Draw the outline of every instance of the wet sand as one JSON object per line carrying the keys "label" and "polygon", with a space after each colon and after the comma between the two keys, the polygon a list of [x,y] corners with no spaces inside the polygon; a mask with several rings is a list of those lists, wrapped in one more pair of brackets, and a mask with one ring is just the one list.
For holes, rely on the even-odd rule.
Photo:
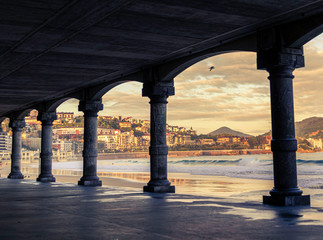
{"label": "wet sand", "polygon": [[22,239],[26,240],[43,239],[51,240],[62,239],[185,239],[267,239],[322,239],[323,212],[320,208],[298,207],[276,207],[264,205],[257,201],[247,201],[240,196],[239,200],[217,197],[208,197],[180,194],[163,194],[143,193],[137,188],[127,190],[121,187],[81,187],[74,184],[58,183],[42,184],[30,179],[20,180],[13,180],[5,178],[0,178],[0,239]]}
{"label": "wet sand", "polygon": [[[169,173],[168,178],[178,194],[187,194],[208,197],[217,197],[247,201],[262,201],[262,195],[267,195],[269,190],[272,188],[272,181],[268,180],[248,179],[235,178],[223,176],[205,175],[194,175],[187,173]],[[150,178],[149,173],[144,172],[140,173],[136,172],[98,172],[98,176],[102,182],[103,186],[115,188],[120,188],[142,192],[142,188],[146,185]],[[77,172],[69,170],[53,170],[53,173],[58,183],[78,184],[77,183],[81,176],[81,172]],[[28,169],[29,172],[22,171],[26,179],[36,180],[38,174],[38,169]],[[9,168],[3,168],[0,172],[0,177],[6,177],[9,172]],[[69,175],[64,175],[64,173],[69,173]]]}
{"label": "wet sand", "polygon": [[[267,180],[240,178],[236,178],[224,176],[208,175],[194,175],[187,173],[169,173],[168,178],[173,186],[174,184],[176,193],[207,197],[217,197],[226,199],[231,202],[242,202],[251,201],[259,203],[262,203],[262,195],[268,195],[273,186],[273,180]],[[98,172],[98,175],[104,187],[117,188],[133,191],[140,193],[151,177],[148,172]],[[62,170],[54,170],[52,171],[57,183],[64,183],[73,185],[77,185],[77,183],[81,177],[82,173],[81,171]],[[323,188],[303,188],[304,194],[311,194],[311,206],[316,207],[323,208]],[[35,180],[38,176],[38,169],[32,168],[22,168],[24,169],[23,173],[26,179]],[[10,171],[9,166],[3,166],[0,170],[0,177],[6,178]]]}
{"label": "wet sand", "polygon": [[[242,217],[245,225],[250,221],[277,221],[276,225],[281,227],[300,226],[323,226],[323,188],[303,188],[304,194],[311,194],[311,207],[275,207],[262,204],[262,195],[268,195],[269,190],[273,187],[273,180],[268,180],[248,179],[209,175],[192,175],[188,173],[169,173],[169,179],[176,188],[176,195],[170,195],[166,194],[165,196],[177,196],[175,201],[172,197],[166,201],[170,204],[180,201],[182,206],[186,206],[190,209],[193,205],[198,208],[225,209],[221,216],[228,215],[225,221],[229,222],[233,219]],[[141,173],[125,172],[119,173],[97,172],[103,184],[103,188],[94,188],[93,191],[103,191],[109,198],[113,198],[113,190],[117,193],[123,192],[127,194],[134,194],[139,198],[147,195],[142,193],[142,188],[149,180],[149,173]],[[77,187],[77,183],[81,176],[81,172],[77,172],[78,175],[71,176],[55,174],[56,179],[56,183],[51,184],[52,187],[66,186],[78,189],[92,189],[92,188],[81,188]],[[35,185],[44,187],[45,185],[34,182],[38,174],[33,173],[29,174],[24,173],[25,177],[24,183],[28,182]],[[10,169],[7,167],[1,169],[0,173],[2,178],[6,178]],[[320,239],[319,233],[312,239]],[[108,201],[119,201],[119,199],[105,200]],[[310,234],[313,228],[308,228]]]}

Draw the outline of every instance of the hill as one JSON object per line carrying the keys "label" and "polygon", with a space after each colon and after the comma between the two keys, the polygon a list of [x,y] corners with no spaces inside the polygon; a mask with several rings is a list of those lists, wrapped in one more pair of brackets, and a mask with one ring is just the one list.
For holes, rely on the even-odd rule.
{"label": "hill", "polygon": [[[315,132],[316,132],[318,133],[313,137],[315,138],[320,137],[323,133],[323,117],[312,117],[303,120],[299,122],[296,122],[295,126],[296,134],[297,137],[301,137],[306,138],[311,137],[310,135]],[[318,130],[322,130],[321,132],[317,132],[318,131]]]}
{"label": "hill", "polygon": [[234,136],[245,137],[250,137],[253,135],[249,135],[238,131],[235,131],[227,127],[222,127],[208,134],[209,135],[214,136],[219,135],[226,134]]}

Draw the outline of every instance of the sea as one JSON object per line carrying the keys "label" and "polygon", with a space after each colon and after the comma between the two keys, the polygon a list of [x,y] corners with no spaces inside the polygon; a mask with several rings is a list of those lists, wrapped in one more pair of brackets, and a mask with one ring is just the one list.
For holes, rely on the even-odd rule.
{"label": "sea", "polygon": [[[234,178],[272,180],[273,178],[273,163],[272,154],[259,154],[255,155],[240,155],[218,156],[201,156],[179,157],[174,157],[168,158],[168,173],[183,173],[192,175],[217,176],[224,176]],[[312,188],[323,189],[323,152],[317,152],[315,153],[297,153],[298,186],[305,188]],[[134,159],[100,160],[98,160],[98,172],[103,173],[149,173],[150,165],[148,158],[139,158]],[[78,171],[82,171],[82,161],[70,161],[66,162],[53,162],[53,169],[69,170]]]}

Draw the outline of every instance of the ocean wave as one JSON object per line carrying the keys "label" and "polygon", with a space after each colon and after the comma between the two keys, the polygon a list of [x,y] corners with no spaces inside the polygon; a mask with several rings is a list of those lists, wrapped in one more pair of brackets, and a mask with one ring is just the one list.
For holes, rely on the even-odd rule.
{"label": "ocean wave", "polygon": [[[214,156],[188,157],[182,158],[180,157],[168,159],[168,173],[187,173],[197,175],[213,175],[253,179],[273,179],[273,163],[272,156],[268,155],[247,155],[245,156]],[[297,156],[298,168],[297,166],[300,185],[307,186],[318,187],[323,186],[323,181],[320,176],[323,176],[323,153],[315,154],[310,153],[308,154],[300,154]],[[150,165],[149,159],[120,159],[116,160],[98,160],[98,171],[103,172],[145,172],[149,173]],[[53,169],[70,169],[82,171],[82,161],[77,162],[53,162]]]}
{"label": "ocean wave", "polygon": [[323,165],[323,160],[309,160],[297,159],[297,161],[296,159],[297,163],[302,164],[310,164]]}
{"label": "ocean wave", "polygon": [[169,164],[184,164],[188,165],[201,164],[230,164],[237,163],[242,160],[240,159],[236,160],[184,160],[172,161],[168,161]]}

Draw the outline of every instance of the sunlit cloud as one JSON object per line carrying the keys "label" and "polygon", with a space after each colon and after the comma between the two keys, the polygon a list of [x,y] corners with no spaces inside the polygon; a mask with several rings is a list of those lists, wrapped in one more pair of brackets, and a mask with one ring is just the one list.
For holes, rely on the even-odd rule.
{"label": "sunlit cloud", "polygon": [[[192,127],[200,133],[208,133],[220,127],[225,126],[254,135],[261,134],[270,130],[270,93],[268,75],[267,71],[257,70],[256,63],[256,54],[248,52],[239,52],[235,53],[224,54],[209,58],[194,65],[184,71],[175,78],[175,96],[168,97],[168,124]],[[322,35],[310,42],[304,47],[306,67],[294,71],[294,93],[295,119],[299,121],[310,116],[322,116],[323,102],[322,94],[323,80],[323,52]],[[142,84],[137,82],[132,82],[119,85],[103,96],[104,109],[98,115],[111,115],[131,116],[141,119],[149,119],[149,98],[141,96]],[[64,104],[57,110],[72,109],[77,110],[78,101],[72,100]],[[214,66],[213,71],[209,70],[209,66]]]}

